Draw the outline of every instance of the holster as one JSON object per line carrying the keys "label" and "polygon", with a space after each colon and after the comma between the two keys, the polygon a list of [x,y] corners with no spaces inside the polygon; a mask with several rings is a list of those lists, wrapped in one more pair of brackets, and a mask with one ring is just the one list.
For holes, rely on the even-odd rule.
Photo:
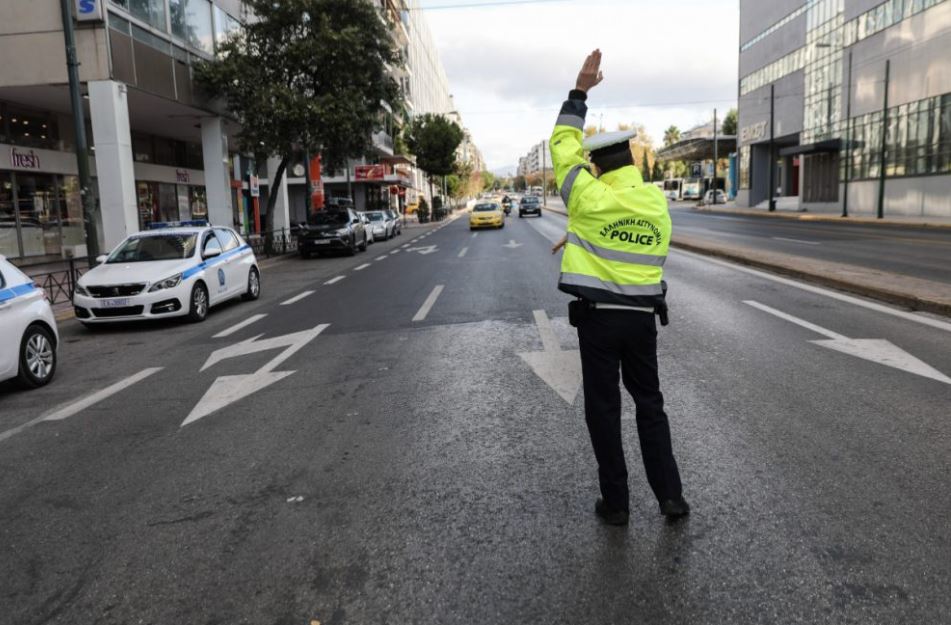
{"label": "holster", "polygon": [[581,299],[577,299],[568,303],[569,312],[569,324],[573,327],[577,328],[586,317],[591,309],[588,303]]}
{"label": "holster", "polygon": [[662,280],[661,282],[663,294],[663,302],[655,305],[655,313],[659,318],[661,326],[668,326],[669,324],[668,307],[666,301],[666,296],[668,289],[667,282]]}

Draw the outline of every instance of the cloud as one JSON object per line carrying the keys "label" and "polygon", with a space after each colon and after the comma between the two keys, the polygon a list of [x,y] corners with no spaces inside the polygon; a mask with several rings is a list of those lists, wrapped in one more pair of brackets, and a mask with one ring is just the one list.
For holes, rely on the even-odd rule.
{"label": "cloud", "polygon": [[549,134],[555,114],[576,76],[585,55],[597,46],[603,51],[605,82],[591,93],[589,122],[603,118],[606,126],[613,127],[619,121],[643,123],[658,141],[663,129],[673,123],[683,127],[702,122],[711,115],[714,105],[726,110],[737,93],[738,0],[684,0],[658,3],[641,0],[586,0],[557,3],[426,12],[458,107],[491,168],[509,165]]}

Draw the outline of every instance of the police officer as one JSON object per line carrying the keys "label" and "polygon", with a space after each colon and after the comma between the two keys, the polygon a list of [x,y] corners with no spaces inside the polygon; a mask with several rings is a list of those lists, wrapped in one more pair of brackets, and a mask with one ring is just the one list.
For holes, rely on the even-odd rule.
{"label": "police officer", "polygon": [[[597,461],[601,494],[595,506],[596,513],[609,525],[626,525],[629,518],[628,476],[621,435],[621,399],[618,374],[635,401],[637,429],[647,478],[664,516],[675,520],[689,513],[672,447],[668,420],[664,411],[657,366],[655,312],[666,312],[663,268],[672,231],[665,195],[653,185],[645,185],[633,161],[629,143],[635,132],[599,134],[583,142],[587,92],[602,81],[600,49],[587,57],[574,89],[561,109],[550,144],[555,174],[569,217],[558,289],[577,297],[570,307],[571,323],[577,327],[582,361],[586,421]],[[591,172],[583,152],[588,151],[599,176]]]}

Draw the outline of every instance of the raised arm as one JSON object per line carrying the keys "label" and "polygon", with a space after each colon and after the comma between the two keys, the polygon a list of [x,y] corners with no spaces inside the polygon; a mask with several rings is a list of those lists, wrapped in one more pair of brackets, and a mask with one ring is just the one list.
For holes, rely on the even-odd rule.
{"label": "raised arm", "polygon": [[578,206],[578,199],[600,184],[588,169],[589,165],[584,157],[583,144],[583,132],[587,111],[586,100],[588,91],[602,81],[603,75],[600,69],[601,57],[601,50],[595,50],[587,58],[578,76],[575,89],[570,92],[569,99],[564,102],[550,141],[550,147],[556,182],[561,192],[562,197],[570,216]]}

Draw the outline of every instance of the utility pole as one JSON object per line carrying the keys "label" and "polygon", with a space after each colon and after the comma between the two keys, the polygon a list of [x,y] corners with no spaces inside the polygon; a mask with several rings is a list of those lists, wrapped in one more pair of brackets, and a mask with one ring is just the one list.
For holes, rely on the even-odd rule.
{"label": "utility pole", "polygon": [[542,184],[543,206],[547,209],[547,158],[545,146],[545,142],[543,140],[541,143],[542,159],[542,178],[543,186]]}
{"label": "utility pole", "polygon": [[82,206],[87,258],[90,267],[94,266],[95,260],[99,255],[99,249],[96,207],[90,190],[91,184],[88,155],[88,146],[85,127],[85,112],[83,106],[78,69],[79,64],[77,56],[73,20],[69,0],[61,0],[61,7],[67,64],[70,96],[76,143],[77,166]]}
{"label": "utility pole", "polygon": [[879,192],[877,212],[877,218],[882,219],[884,215],[885,181],[887,136],[888,126],[888,93],[890,77],[890,60],[886,60],[885,70],[884,91],[882,119],[881,140],[880,170],[879,175]]}
{"label": "utility pole", "polygon": [[714,112],[713,130],[714,140],[714,150],[713,173],[713,189],[712,196],[714,205],[717,205],[717,197],[716,192],[718,189],[717,177],[718,163],[718,141],[717,137],[718,127],[717,109],[715,107]]}
{"label": "utility pole", "polygon": [[770,135],[768,161],[769,174],[768,179],[769,188],[768,193],[768,209],[771,213],[776,210],[774,195],[774,168],[775,166],[773,152],[774,154],[774,114],[775,92],[775,83],[770,85]]}
{"label": "utility pole", "polygon": [[347,194],[348,198],[353,202],[353,198],[351,178],[350,167],[351,167],[349,157],[346,160],[346,174]]}
{"label": "utility pole", "polygon": [[313,211],[313,204],[312,202],[313,196],[311,174],[310,169],[311,159],[309,151],[305,151],[305,180],[306,192],[305,207],[306,219],[309,224],[310,217]]}
{"label": "utility pole", "polygon": [[846,93],[846,159],[844,175],[844,191],[842,217],[847,219],[848,215],[849,191],[849,184],[851,173],[852,149],[852,128],[851,111],[852,65],[853,55],[850,49],[848,57],[847,86]]}

